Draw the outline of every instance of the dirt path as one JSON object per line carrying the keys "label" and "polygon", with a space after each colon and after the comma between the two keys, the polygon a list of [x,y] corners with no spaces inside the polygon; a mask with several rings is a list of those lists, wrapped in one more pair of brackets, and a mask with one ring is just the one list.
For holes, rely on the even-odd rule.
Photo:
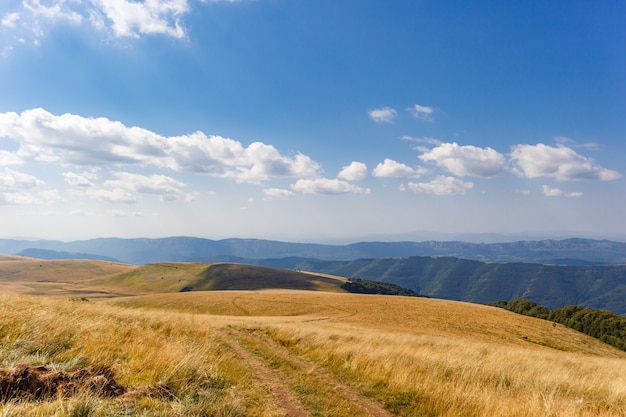
{"label": "dirt path", "polygon": [[247,351],[243,346],[254,344],[262,346],[263,350],[287,363],[300,374],[314,380],[316,384],[324,386],[328,392],[350,403],[354,410],[354,415],[377,417],[392,417],[393,415],[384,409],[377,403],[359,394],[357,390],[340,382],[330,373],[303,358],[293,354],[285,347],[271,340],[265,334],[242,329],[236,329],[230,328],[228,332],[228,339],[239,356],[245,360],[250,360],[250,364],[259,377],[264,380],[279,400],[283,408],[288,411],[288,416],[304,416],[309,415],[295,398],[295,395],[281,378],[277,377],[277,372],[268,368],[259,357]]}
{"label": "dirt path", "polygon": [[278,375],[271,370],[258,358],[249,352],[240,345],[238,341],[227,333],[223,333],[228,336],[223,339],[235,352],[240,358],[248,364],[251,370],[258,378],[260,382],[265,385],[276,398],[280,407],[286,411],[285,417],[307,417],[310,415],[304,409],[297,399],[293,395],[289,388],[281,380]]}

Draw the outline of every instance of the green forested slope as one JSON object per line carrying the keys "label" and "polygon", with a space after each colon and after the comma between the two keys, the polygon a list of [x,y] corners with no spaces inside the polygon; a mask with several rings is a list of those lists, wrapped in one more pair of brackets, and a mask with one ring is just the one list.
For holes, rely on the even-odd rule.
{"label": "green forested slope", "polygon": [[609,311],[590,308],[586,308],[579,306],[569,306],[550,310],[545,307],[531,301],[522,299],[517,299],[510,301],[501,301],[490,304],[516,313],[539,318],[562,324],[566,326],[601,340],[622,350],[626,350],[626,317],[616,315]]}
{"label": "green forested slope", "polygon": [[626,314],[626,265],[578,266],[566,266],[523,263],[489,263],[445,257],[409,257],[407,258],[363,259],[352,261],[342,261],[328,262],[297,259],[281,260],[278,266],[326,273],[348,277],[355,277],[392,283],[430,297],[458,300],[479,303],[487,303],[518,298],[528,299],[550,308],[579,305],[612,311],[617,314]]}

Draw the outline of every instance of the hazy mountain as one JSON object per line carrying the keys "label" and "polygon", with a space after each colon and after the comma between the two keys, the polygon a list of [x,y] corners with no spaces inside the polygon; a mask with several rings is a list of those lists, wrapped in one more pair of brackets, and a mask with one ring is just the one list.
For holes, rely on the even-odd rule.
{"label": "hazy mountain", "polygon": [[257,260],[268,258],[298,257],[325,260],[351,260],[363,258],[376,258],[422,256],[442,256],[493,262],[528,262],[571,265],[590,265],[626,263],[626,243],[603,240],[579,239],[524,241],[505,243],[472,243],[456,241],[443,242],[437,241],[413,242],[363,242],[344,245],[330,245],[303,243],[294,243],[253,239],[233,239],[215,240],[187,237],[170,237],[157,239],[133,239],[105,238],[68,242],[46,240],[36,241],[0,239],[0,253],[16,254],[26,249],[41,249],[63,252],[87,254],[115,259],[128,263],[140,265],[153,262],[170,261],[190,261],[205,262],[220,258],[234,257]]}
{"label": "hazy mountain", "polygon": [[114,262],[120,262],[119,260],[105,256],[90,254],[58,251],[43,249],[28,248],[17,253],[16,255],[27,257],[50,260],[58,260],[62,259],[69,260],[98,260]]}
{"label": "hazy mountain", "polygon": [[555,308],[573,305],[609,310],[617,314],[626,314],[626,265],[567,266],[526,263],[490,263],[446,257],[408,257],[406,258],[362,259],[350,261],[322,261],[292,258],[260,261],[265,265],[352,277],[392,283],[430,297],[480,303],[487,303],[518,298],[528,299],[549,308]]}

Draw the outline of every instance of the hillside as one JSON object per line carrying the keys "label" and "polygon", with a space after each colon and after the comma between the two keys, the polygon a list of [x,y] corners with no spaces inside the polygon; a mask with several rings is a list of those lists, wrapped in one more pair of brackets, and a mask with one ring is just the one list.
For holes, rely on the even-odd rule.
{"label": "hillside", "polygon": [[572,265],[607,264],[626,263],[626,243],[603,240],[578,239],[528,241],[483,244],[453,241],[447,242],[430,241],[420,242],[363,242],[344,245],[330,245],[284,242],[254,239],[233,239],[215,240],[187,237],[171,237],[158,239],[132,239],[104,238],[71,242],[49,241],[35,241],[0,239],[0,253],[29,255],[33,249],[52,251],[46,256],[58,258],[53,252],[76,253],[96,257],[104,257],[138,265],[157,262],[212,262],[232,257],[241,258],[242,263],[268,258],[298,257],[325,260],[352,260],[362,258],[376,258],[422,256],[455,257],[474,260],[497,262],[527,262]]}
{"label": "hillside", "polygon": [[233,264],[160,263],[150,264],[139,267],[132,265],[101,261],[81,260],[44,260],[13,256],[1,256],[0,261],[0,291],[7,293],[18,293],[36,295],[93,297],[110,297],[150,293],[236,289],[257,290],[274,288],[342,292],[341,286],[347,279],[328,275],[293,271],[261,266]]}
{"label": "hillside", "polygon": [[45,260],[14,256],[2,256],[0,260],[0,291],[6,293],[17,293],[37,295],[44,295],[107,296],[111,296],[110,290],[91,284],[90,281],[127,272],[136,268],[136,266],[111,262],[84,260]]}
{"label": "hillside", "polygon": [[18,375],[23,366],[10,366],[15,363],[34,363],[38,372],[49,370],[52,375],[87,375],[100,369],[100,378],[116,388],[103,395],[93,389],[44,401],[0,402],[2,415],[46,415],[241,416],[331,416],[380,417],[425,415],[512,416],[622,416],[626,411],[626,354],[566,327],[491,307],[434,299],[287,290],[259,291],[219,291],[153,294],[94,302],[44,297],[0,296],[3,367],[0,377]]}
{"label": "hillside", "polygon": [[261,266],[222,263],[212,264],[184,263],[156,263],[135,268],[126,272],[91,281],[92,284],[113,289],[141,293],[187,292],[195,291],[240,290],[288,289],[342,292],[341,286],[346,280],[339,277],[332,277]]}
{"label": "hillside", "polygon": [[392,283],[430,297],[480,303],[487,303],[518,298],[525,298],[550,308],[578,305],[611,311],[617,314],[626,314],[626,265],[570,266],[521,263],[491,263],[443,257],[410,257],[406,258],[362,259],[351,261],[321,261],[293,258],[262,261],[263,263],[283,268],[298,269],[332,274],[350,278],[354,277]]}

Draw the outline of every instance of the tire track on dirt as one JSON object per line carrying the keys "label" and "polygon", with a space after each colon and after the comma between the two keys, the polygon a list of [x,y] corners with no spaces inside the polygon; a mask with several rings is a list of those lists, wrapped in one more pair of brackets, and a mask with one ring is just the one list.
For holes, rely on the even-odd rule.
{"label": "tire track on dirt", "polygon": [[286,412],[285,417],[308,417],[309,414],[295,397],[291,391],[275,372],[270,369],[257,357],[249,352],[227,331],[222,333],[224,336],[223,340],[243,361],[247,363],[251,370],[258,378],[260,382],[266,386],[278,402],[278,405]]}
{"label": "tire track on dirt", "polygon": [[261,332],[256,332],[244,329],[231,329],[231,331],[236,331],[240,337],[248,338],[252,338],[283,360],[290,363],[299,369],[303,373],[315,378],[321,383],[333,388],[332,389],[348,401],[372,417],[393,417],[394,415],[390,413],[377,403],[363,396],[355,389],[340,382],[317,364],[312,363],[301,357],[293,354],[285,347],[271,340],[268,340],[267,336]]}

